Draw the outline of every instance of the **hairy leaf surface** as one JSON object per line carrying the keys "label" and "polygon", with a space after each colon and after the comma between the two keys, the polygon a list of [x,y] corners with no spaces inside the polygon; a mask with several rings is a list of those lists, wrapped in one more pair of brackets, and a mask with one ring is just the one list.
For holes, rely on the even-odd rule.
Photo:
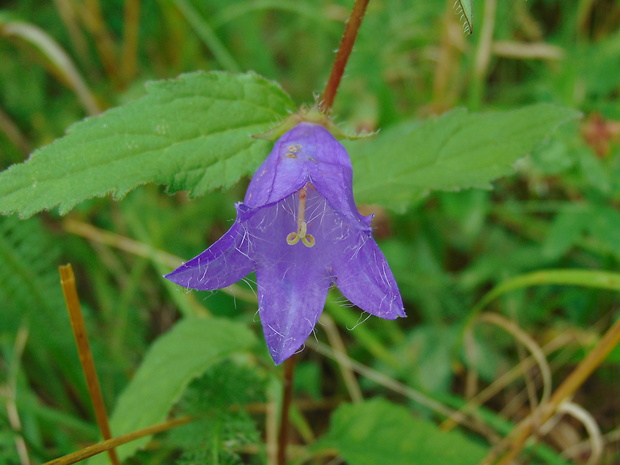
{"label": "hairy leaf surface", "polygon": [[[139,369],[119,398],[111,418],[111,428],[115,436],[132,432],[163,421],[172,407],[178,400],[191,380],[202,374],[211,366],[234,352],[248,349],[256,340],[247,326],[227,320],[214,318],[202,319],[188,318],[180,322],[168,333],[159,338],[151,347]],[[147,442],[149,438],[142,438],[117,448],[121,459],[127,458]],[[108,460],[104,454],[92,460],[93,463],[104,463]]]}
{"label": "hairy leaf surface", "polygon": [[548,104],[537,104],[511,111],[483,114],[469,114],[465,109],[457,109],[441,116],[421,123],[408,122],[383,131],[373,139],[346,143],[351,154],[354,167],[356,200],[361,203],[377,204],[402,212],[414,202],[432,190],[457,190],[465,188],[489,188],[492,180],[512,173],[514,162],[532,151],[561,124],[578,117],[579,113],[573,110]]}
{"label": "hairy leaf surface", "polygon": [[170,191],[187,190],[195,196],[216,188],[230,186],[242,176],[250,173],[260,164],[270,148],[269,142],[251,139],[252,134],[261,133],[293,109],[291,100],[278,85],[254,74],[235,75],[221,72],[194,72],[172,80],[147,83],[147,94],[137,100],[71,126],[65,136],[33,153],[26,162],[14,165],[0,175],[0,212],[9,213],[17,212],[23,217],[58,206],[62,215],[85,199],[112,193],[118,199],[139,185],[152,182],[166,185]]}

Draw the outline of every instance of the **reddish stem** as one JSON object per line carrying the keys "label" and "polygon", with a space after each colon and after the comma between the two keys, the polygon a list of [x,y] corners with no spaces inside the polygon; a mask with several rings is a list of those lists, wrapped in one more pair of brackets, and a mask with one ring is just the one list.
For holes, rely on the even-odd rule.
{"label": "reddish stem", "polygon": [[354,44],[368,4],[370,0],[356,0],[349,18],[347,22],[342,40],[333,64],[331,72],[324,90],[320,104],[320,109],[325,115],[330,112],[341,80]]}
{"label": "reddish stem", "polygon": [[[349,18],[346,24],[342,40],[334,61],[331,72],[326,85],[319,106],[322,113],[328,114],[331,110],[336,94],[364,16],[370,0],[356,0]],[[277,465],[286,465],[286,450],[288,443],[289,417],[290,406],[292,401],[293,379],[295,364],[295,354],[284,362],[284,380],[279,433],[278,438]]]}
{"label": "reddish stem", "polygon": [[284,363],[283,395],[281,408],[280,427],[278,437],[277,465],[285,465],[286,461],[286,450],[288,442],[289,418],[289,412],[292,399],[293,383],[293,378],[296,358],[296,354],[287,359]]}

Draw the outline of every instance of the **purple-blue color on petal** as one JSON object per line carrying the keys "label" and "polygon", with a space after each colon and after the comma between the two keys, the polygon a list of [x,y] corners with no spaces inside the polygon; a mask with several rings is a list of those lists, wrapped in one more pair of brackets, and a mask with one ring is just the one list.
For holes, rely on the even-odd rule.
{"label": "purple-blue color on petal", "polygon": [[275,363],[279,364],[299,350],[313,330],[322,312],[329,287],[335,283],[350,301],[368,313],[389,319],[405,316],[401,296],[386,260],[373,238],[369,217],[361,216],[355,205],[352,192],[352,167],[346,150],[324,127],[311,123],[301,123],[281,137],[250,183],[243,203],[237,204],[237,219],[226,234],[205,251],[165,277],[184,287],[203,290],[219,289],[238,281],[252,271],[256,271],[260,317],[268,348]]}

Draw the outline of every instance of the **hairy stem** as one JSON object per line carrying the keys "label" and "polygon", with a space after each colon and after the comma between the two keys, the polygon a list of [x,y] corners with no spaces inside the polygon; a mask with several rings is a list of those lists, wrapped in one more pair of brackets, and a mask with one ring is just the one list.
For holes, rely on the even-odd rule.
{"label": "hairy stem", "polygon": [[341,80],[358,33],[361,23],[366,11],[367,6],[370,0],[356,0],[350,16],[346,24],[344,34],[333,64],[331,72],[321,98],[320,107],[321,111],[326,114],[330,112]]}

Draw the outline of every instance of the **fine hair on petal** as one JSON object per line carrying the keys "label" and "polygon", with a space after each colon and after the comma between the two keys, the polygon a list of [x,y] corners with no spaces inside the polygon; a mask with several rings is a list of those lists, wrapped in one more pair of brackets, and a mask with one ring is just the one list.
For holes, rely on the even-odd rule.
{"label": "fine hair on petal", "polygon": [[351,331],[358,327],[360,325],[364,323],[372,316],[371,314],[366,312],[362,312],[359,317],[357,323],[351,328],[350,329],[347,325],[347,330]]}
{"label": "fine hair on petal", "polygon": [[258,297],[255,286],[257,286],[257,285],[256,281],[253,280],[248,277],[246,277],[242,278],[242,280],[248,287],[252,293],[257,299]]}
{"label": "fine hair on petal", "polygon": [[351,302],[347,299],[345,299],[336,302],[338,303],[340,307],[353,308],[354,308],[357,306]]}
{"label": "fine hair on petal", "polygon": [[[318,339],[316,329],[316,325],[313,325],[311,321],[306,318],[306,320],[312,327],[312,331],[311,333],[317,343],[319,342]],[[320,324],[318,321],[317,324]],[[305,347],[305,344],[304,345]]]}
{"label": "fine hair on petal", "polygon": [[[294,354],[295,355],[299,354],[299,353],[303,352],[303,351],[305,348],[305,341]],[[314,334],[314,329],[313,332]],[[316,340],[316,335],[315,338]],[[318,343],[318,340],[317,341]]]}

